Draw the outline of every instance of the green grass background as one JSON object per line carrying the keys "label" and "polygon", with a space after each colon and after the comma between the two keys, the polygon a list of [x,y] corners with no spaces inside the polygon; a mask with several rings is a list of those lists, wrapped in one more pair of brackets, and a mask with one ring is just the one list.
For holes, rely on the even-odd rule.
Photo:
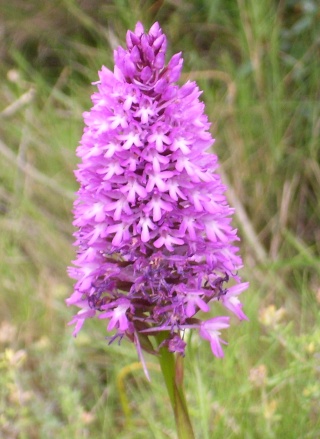
{"label": "green grass background", "polygon": [[320,437],[320,285],[319,278],[320,216],[319,193],[320,185],[319,142],[320,120],[320,8],[317,0],[166,0],[162,1],[32,0],[0,0],[0,228],[1,232],[0,297],[0,437],[8,439],[175,438],[174,421],[155,357],[147,356],[152,382],[147,382],[139,365],[134,347],[127,342],[107,346],[102,322],[89,321],[75,340],[67,324],[75,310],[66,307],[64,300],[72,290],[72,281],[67,277],[66,269],[73,257],[71,214],[73,195],[77,187],[73,174],[77,162],[75,151],[83,129],[82,112],[90,108],[91,82],[97,80],[97,70],[103,65],[113,67],[113,49],[124,42],[126,30],[140,20],[148,27],[158,19],[169,40],[169,55],[182,50],[185,60],[182,80],[195,79],[204,91],[202,95],[216,141],[214,148],[219,157],[224,180],[229,183],[228,200],[238,210],[234,220],[242,238],[241,249],[245,265],[241,275],[250,282],[250,289],[243,295],[244,307],[251,321],[234,325],[224,334],[229,343],[223,361],[213,358],[208,343],[200,342],[196,334],[190,334],[185,362],[185,386],[192,419],[198,439],[251,439],[315,439]]}

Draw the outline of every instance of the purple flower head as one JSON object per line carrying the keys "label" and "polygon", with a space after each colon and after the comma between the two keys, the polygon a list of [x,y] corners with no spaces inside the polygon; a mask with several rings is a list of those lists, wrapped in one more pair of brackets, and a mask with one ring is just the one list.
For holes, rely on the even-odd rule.
{"label": "purple flower head", "polygon": [[[217,172],[217,156],[207,152],[213,144],[203,103],[198,99],[201,93],[194,82],[177,85],[183,62],[180,52],[165,65],[166,37],[156,22],[146,34],[141,23],[137,23],[135,32],[127,31],[127,49],[120,47],[114,53],[115,65],[113,73],[103,66],[96,84],[98,91],[92,95],[93,108],[83,116],[86,125],[77,154],[81,160],[76,175],[80,187],[74,207],[77,255],[69,275],[76,279],[74,292],[66,303],[81,308],[70,323],[75,325],[74,336],[78,332],[86,319],[96,317],[106,320],[106,327],[113,339],[126,337],[136,344],[140,358],[142,349],[154,351],[149,337],[165,330],[168,337],[160,344],[173,352],[184,354],[186,344],[183,339],[184,329],[197,328],[201,337],[209,341],[214,354],[220,358],[223,354],[219,330],[229,326],[229,318],[225,316],[205,320],[195,317],[198,312],[209,313],[217,301],[241,320],[246,318],[237,296],[249,285],[241,282],[237,274],[242,262],[233,243],[238,240],[237,233],[230,224],[233,211],[228,205],[224,195],[225,189]],[[225,286],[230,278],[234,281],[230,289]]]}

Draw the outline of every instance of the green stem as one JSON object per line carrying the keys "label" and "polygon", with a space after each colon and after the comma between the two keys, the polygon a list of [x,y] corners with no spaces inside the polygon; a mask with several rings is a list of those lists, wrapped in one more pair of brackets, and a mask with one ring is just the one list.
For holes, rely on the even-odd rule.
{"label": "green stem", "polygon": [[[159,361],[161,369],[167,389],[171,404],[173,409],[178,436],[179,439],[195,439],[189,415],[183,388],[183,360],[181,356],[178,356],[176,360],[174,354],[168,351],[167,346],[159,349]],[[155,337],[159,344],[165,339],[167,338],[168,334],[164,333],[160,334]]]}

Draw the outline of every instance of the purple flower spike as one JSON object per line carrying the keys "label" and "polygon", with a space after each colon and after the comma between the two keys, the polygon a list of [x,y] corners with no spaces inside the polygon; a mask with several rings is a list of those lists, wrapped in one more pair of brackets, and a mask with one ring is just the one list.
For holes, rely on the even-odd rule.
{"label": "purple flower spike", "polygon": [[[249,286],[236,273],[243,264],[233,243],[240,238],[230,224],[233,211],[228,205],[224,194],[225,190],[217,171],[217,156],[207,152],[213,144],[203,103],[198,99],[201,93],[194,82],[177,85],[183,62],[181,53],[175,54],[165,66],[166,38],[157,22],[146,34],[141,23],[137,23],[134,33],[129,30],[126,37],[127,49],[120,47],[114,53],[115,62],[114,73],[103,66],[96,84],[98,91],[92,95],[93,108],[83,116],[86,125],[77,154],[81,160],[76,175],[80,187],[74,207],[76,234],[77,257],[69,273],[76,281],[74,292],[66,303],[81,308],[69,324],[75,324],[74,336],[78,332],[86,319],[96,317],[104,319],[112,340],[121,339],[125,336],[134,343],[142,360],[142,348],[152,353],[160,347],[153,347],[149,337],[165,330],[166,337],[161,345],[184,356],[185,345],[183,338],[184,330],[188,328],[198,329],[200,336],[210,342],[213,354],[219,357],[223,356],[219,331],[229,326],[229,317],[224,316],[203,320],[194,316],[199,312],[209,313],[217,300],[241,320],[247,319],[237,296]],[[233,278],[233,285],[228,290],[224,285]]]}

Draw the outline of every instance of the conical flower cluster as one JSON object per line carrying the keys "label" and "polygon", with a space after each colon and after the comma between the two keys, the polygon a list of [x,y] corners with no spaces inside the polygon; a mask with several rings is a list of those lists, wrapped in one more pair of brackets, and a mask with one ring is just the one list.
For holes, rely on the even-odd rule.
{"label": "conical flower cluster", "polygon": [[[96,317],[105,320],[112,339],[125,336],[135,343],[141,357],[141,348],[152,350],[148,337],[165,330],[164,344],[170,351],[185,354],[184,329],[197,328],[201,337],[209,341],[214,355],[222,357],[220,330],[229,326],[229,317],[223,316],[202,320],[195,317],[198,311],[209,312],[218,301],[241,319],[246,319],[237,296],[248,287],[236,274],[242,263],[233,242],[238,240],[237,233],[230,224],[233,211],[228,205],[224,195],[225,189],[217,172],[217,156],[207,152],[213,143],[203,103],[198,99],[201,93],[195,83],[189,81],[182,86],[177,85],[183,62],[180,52],[165,65],[166,37],[156,22],[146,34],[140,22],[134,32],[128,31],[126,40],[127,48],[118,48],[114,55],[115,62],[114,73],[103,66],[96,84],[98,91],[92,95],[93,108],[84,114],[85,128],[77,154],[82,159],[75,174],[80,185],[74,208],[76,234],[77,257],[69,274],[77,280],[74,293],[66,302],[81,308],[70,323],[75,324],[74,335],[78,332],[86,319]],[[233,278],[233,286],[226,288],[226,282]]]}

